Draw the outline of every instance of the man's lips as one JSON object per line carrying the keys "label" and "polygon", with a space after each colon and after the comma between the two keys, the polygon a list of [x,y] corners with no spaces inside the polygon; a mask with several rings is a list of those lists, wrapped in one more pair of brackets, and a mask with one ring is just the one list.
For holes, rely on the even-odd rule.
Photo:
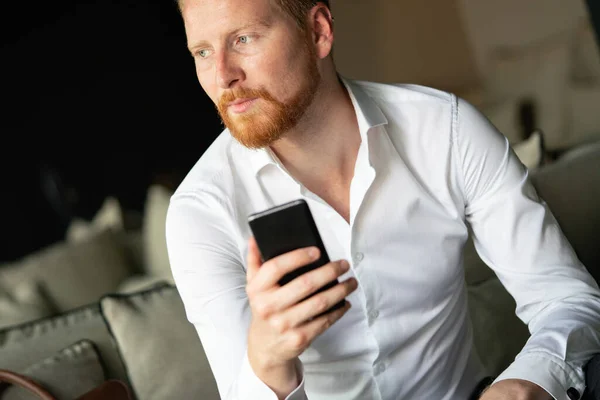
{"label": "man's lips", "polygon": [[228,104],[228,109],[235,113],[242,113],[246,111],[255,101],[258,98],[245,98],[241,99],[237,99],[233,101]]}

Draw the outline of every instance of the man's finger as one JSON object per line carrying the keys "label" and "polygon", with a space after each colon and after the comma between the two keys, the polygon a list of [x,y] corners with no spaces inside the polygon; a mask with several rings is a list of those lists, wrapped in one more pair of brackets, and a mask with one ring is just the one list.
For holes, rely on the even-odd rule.
{"label": "man's finger", "polygon": [[290,345],[297,349],[302,349],[308,347],[313,340],[324,332],[336,322],[350,309],[351,305],[348,301],[345,301],[345,305],[342,307],[327,314],[318,317],[306,323],[300,327],[288,333],[288,340],[290,341]]}
{"label": "man's finger", "polygon": [[[340,301],[344,299],[357,288],[357,282],[355,278],[350,278],[342,282],[325,291],[315,295],[295,305],[283,313],[279,314],[278,318],[286,318],[285,322],[288,326],[293,328],[301,325],[316,316],[326,311]],[[278,306],[283,302],[277,301]],[[281,307],[284,309],[289,307],[286,303],[286,307]],[[279,307],[276,311],[280,311]]]}
{"label": "man's finger", "polygon": [[252,284],[254,290],[261,291],[273,288],[286,274],[315,261],[319,258],[320,254],[319,249],[314,247],[299,249],[283,254],[268,261],[263,264],[260,269],[260,274],[256,275],[255,280]]}
{"label": "man's finger", "polygon": [[[331,262],[321,267],[308,272],[292,280],[282,288],[272,293],[273,300],[272,301],[276,306],[275,311],[285,310],[291,307],[290,311],[280,315],[281,318],[286,318],[292,326],[300,325],[310,317],[319,314],[318,309],[327,306],[323,300],[331,300],[331,296],[336,294],[328,291],[322,294],[318,294],[316,299],[312,295],[322,288],[333,282],[348,271],[350,265],[344,260]],[[347,293],[342,295],[339,299],[333,299],[332,305],[347,296]],[[312,299],[306,300],[309,304],[296,304],[309,297]],[[316,313],[306,317],[304,314],[313,312],[312,311]],[[326,311],[325,308],[320,311]]]}

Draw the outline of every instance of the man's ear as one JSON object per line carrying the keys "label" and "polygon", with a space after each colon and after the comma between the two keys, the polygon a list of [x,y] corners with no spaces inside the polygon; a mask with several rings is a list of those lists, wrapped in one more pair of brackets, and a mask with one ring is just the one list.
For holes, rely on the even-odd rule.
{"label": "man's ear", "polygon": [[311,29],[313,44],[315,48],[316,55],[321,59],[323,59],[330,55],[333,47],[334,36],[333,19],[330,9],[324,3],[317,3],[310,11],[309,27]]}

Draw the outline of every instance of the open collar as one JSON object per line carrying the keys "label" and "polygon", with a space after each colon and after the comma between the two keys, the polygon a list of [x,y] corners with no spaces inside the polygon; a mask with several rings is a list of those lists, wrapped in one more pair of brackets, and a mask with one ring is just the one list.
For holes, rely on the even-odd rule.
{"label": "open collar", "polygon": [[[349,94],[356,113],[361,139],[364,143],[368,143],[367,138],[368,133],[372,128],[389,123],[387,119],[379,107],[375,102],[355,81],[341,77],[340,79],[346,88]],[[276,157],[268,147],[262,149],[250,150],[249,162],[253,172],[256,177],[263,168],[269,165],[278,165],[279,163]]]}

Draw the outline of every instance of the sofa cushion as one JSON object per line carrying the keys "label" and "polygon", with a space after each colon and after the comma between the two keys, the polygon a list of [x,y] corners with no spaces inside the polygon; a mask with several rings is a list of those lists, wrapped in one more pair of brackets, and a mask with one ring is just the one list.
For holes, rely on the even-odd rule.
{"label": "sofa cushion", "polygon": [[114,342],[102,317],[98,304],[73,310],[67,313],[0,330],[0,368],[17,371],[23,370],[41,359],[52,356],[57,352],[78,341],[86,339],[94,343],[104,365],[108,379],[115,378],[127,382],[127,376]]}
{"label": "sofa cushion", "polygon": [[131,384],[137,398],[145,400],[161,399],[192,399],[215,400],[219,399],[217,386],[197,333],[192,324],[187,320],[184,307],[176,288],[169,284],[158,284],[151,289],[133,294],[107,296],[101,300],[102,311],[116,340],[121,355],[126,365]]}
{"label": "sofa cushion", "polygon": [[[61,399],[74,399],[94,389],[105,381],[105,372],[101,363],[99,355],[91,341],[83,340],[73,344],[57,353],[38,362],[21,371],[14,371],[30,378],[43,387],[55,397]],[[38,400],[39,398],[22,388],[12,385],[3,394],[2,400]]]}
{"label": "sofa cushion", "polygon": [[49,316],[54,314],[55,310],[50,301],[37,282],[31,281],[25,281],[12,288],[2,287],[2,282],[0,282],[0,329]]}
{"label": "sofa cushion", "polygon": [[120,283],[132,273],[132,266],[115,236],[114,232],[107,230],[76,242],[60,242],[31,254],[16,262],[0,268],[0,280],[5,286],[12,287],[16,286],[23,282],[37,282],[43,287],[53,304],[59,312],[65,311],[98,301],[101,296],[116,289]]}
{"label": "sofa cushion", "polygon": [[528,327],[515,315],[516,305],[514,300],[501,283],[498,278],[493,278],[468,288],[468,294],[469,314],[472,322],[475,348],[488,373],[494,376],[498,375],[510,365],[517,354],[521,351],[529,336]]}

